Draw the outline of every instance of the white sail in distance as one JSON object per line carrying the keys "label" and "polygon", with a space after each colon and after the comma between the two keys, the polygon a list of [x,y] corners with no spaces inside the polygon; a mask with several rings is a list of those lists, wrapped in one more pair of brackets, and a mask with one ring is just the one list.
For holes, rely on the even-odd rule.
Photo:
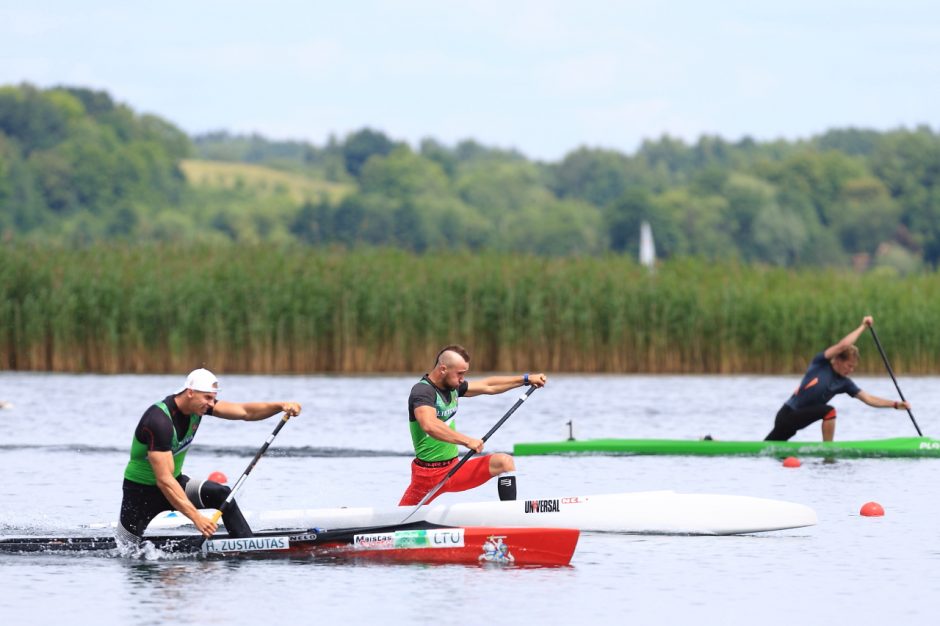
{"label": "white sail in distance", "polygon": [[639,258],[640,264],[649,268],[652,270],[655,263],[655,246],[651,227],[648,221],[644,220],[641,224],[640,229]]}

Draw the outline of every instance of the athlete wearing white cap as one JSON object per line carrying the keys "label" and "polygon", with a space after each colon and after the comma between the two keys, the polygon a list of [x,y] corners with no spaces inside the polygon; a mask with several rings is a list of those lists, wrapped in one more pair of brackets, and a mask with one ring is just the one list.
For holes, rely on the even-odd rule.
{"label": "athlete wearing white cap", "polygon": [[219,391],[219,383],[217,377],[210,371],[204,368],[199,368],[191,372],[187,377],[183,387],[178,390],[177,394],[181,393],[187,389],[190,389],[194,391],[216,393]]}
{"label": "athlete wearing white cap", "polygon": [[[199,512],[199,508],[219,508],[230,492],[230,488],[213,481],[195,481],[182,473],[183,462],[203,416],[210,415],[226,419],[252,421],[265,419],[279,413],[295,416],[301,412],[300,404],[292,401],[239,403],[217,399],[220,386],[217,378],[209,369],[199,368],[189,373],[183,385],[177,392],[150,406],[141,417],[132,439],[130,459],[125,469],[120,522],[115,534],[121,544],[139,543],[146,527],[157,514],[166,510],[177,510],[191,520],[199,532],[208,538],[216,531],[217,525]],[[231,502],[222,518],[229,535],[235,537],[251,536],[251,531],[236,503]]]}

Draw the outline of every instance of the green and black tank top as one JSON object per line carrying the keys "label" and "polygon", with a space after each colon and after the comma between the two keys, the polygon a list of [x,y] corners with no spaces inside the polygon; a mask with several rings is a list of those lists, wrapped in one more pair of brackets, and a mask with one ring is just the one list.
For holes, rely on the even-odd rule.
{"label": "green and black tank top", "polygon": [[152,450],[163,451],[171,451],[174,457],[174,477],[179,477],[185,458],[202,418],[195,414],[188,416],[188,421],[182,422],[179,426],[186,429],[180,434],[167,403],[173,396],[155,404],[143,415],[132,439],[130,457],[124,473],[124,478],[133,482],[148,485],[156,485],[156,478],[148,458],[148,452]]}
{"label": "green and black tank top", "polygon": [[441,441],[426,434],[416,419],[414,412],[415,408],[421,406],[431,406],[436,409],[437,417],[451,429],[456,430],[456,415],[459,397],[465,395],[468,385],[467,381],[463,382],[459,388],[445,391],[435,387],[425,375],[412,389],[409,398],[409,426],[416,457],[421,460],[430,462],[451,460],[458,455],[458,445]]}

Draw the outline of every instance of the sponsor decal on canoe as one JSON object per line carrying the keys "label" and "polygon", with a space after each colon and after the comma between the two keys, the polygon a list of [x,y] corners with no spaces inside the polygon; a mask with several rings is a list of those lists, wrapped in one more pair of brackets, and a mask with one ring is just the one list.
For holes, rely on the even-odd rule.
{"label": "sponsor decal on canoe", "polygon": [[205,552],[210,553],[239,552],[244,551],[287,550],[290,544],[290,539],[286,536],[271,537],[233,538],[208,540],[203,545]]}
{"label": "sponsor decal on canoe", "polygon": [[509,546],[504,543],[505,535],[503,536],[489,536],[482,546],[482,554],[477,558],[481,562],[506,563],[514,562],[514,558],[509,550]]}
{"label": "sponsor decal on canoe", "polygon": [[394,533],[369,533],[371,534],[354,535],[354,539],[353,543],[355,547],[363,549],[390,549],[394,547]]}
{"label": "sponsor decal on canoe", "polygon": [[929,442],[920,442],[919,449],[928,449],[933,450],[940,449],[940,442],[936,441]]}
{"label": "sponsor decal on canoe", "polygon": [[548,499],[546,500],[529,500],[525,501],[524,508],[524,513],[545,513],[560,512],[560,503],[558,499]]}
{"label": "sponsor decal on canoe", "polygon": [[356,548],[371,550],[423,548],[443,548],[464,547],[464,528],[454,528],[452,529],[428,529],[396,531],[388,533],[374,533],[354,535],[353,543]]}

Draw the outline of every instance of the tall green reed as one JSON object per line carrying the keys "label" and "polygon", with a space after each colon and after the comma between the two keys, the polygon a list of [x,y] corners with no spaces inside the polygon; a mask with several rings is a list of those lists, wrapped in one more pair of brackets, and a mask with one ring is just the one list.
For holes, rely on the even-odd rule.
{"label": "tall green reed", "polygon": [[[685,260],[663,262],[653,274],[623,256],[554,258],[489,253],[435,252],[419,256],[396,250],[374,249],[354,251],[224,246],[148,245],[134,248],[104,245],[78,250],[5,245],[0,251],[0,369],[113,372],[178,372],[201,366],[229,372],[425,372],[440,346],[457,341],[471,349],[475,371],[544,371],[651,373],[786,373],[802,371],[811,357],[855,328],[864,314],[873,314],[893,366],[901,373],[936,373],[940,341],[934,314],[940,304],[940,275],[931,272],[902,279],[818,269],[793,270]],[[860,338],[861,372],[881,372],[883,366],[869,336]]]}

